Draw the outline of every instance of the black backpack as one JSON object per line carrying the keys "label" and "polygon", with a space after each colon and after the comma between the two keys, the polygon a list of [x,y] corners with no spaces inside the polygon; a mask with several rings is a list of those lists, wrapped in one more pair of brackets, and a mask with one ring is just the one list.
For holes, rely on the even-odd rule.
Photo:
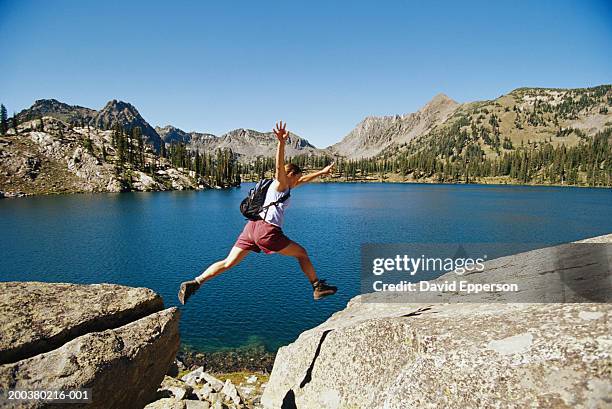
{"label": "black backpack", "polygon": [[249,192],[248,196],[240,203],[240,211],[247,219],[255,221],[262,219],[259,214],[271,206],[276,205],[285,201],[290,197],[290,191],[285,194],[276,201],[264,206],[266,195],[269,188],[273,181],[272,179],[261,179]]}

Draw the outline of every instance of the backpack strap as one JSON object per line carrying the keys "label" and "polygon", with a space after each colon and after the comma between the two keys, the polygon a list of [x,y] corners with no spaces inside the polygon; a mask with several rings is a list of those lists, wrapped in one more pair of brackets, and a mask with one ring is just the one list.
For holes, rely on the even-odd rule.
{"label": "backpack strap", "polygon": [[271,206],[275,206],[286,201],[290,196],[290,188],[289,191],[277,200],[269,203],[268,205],[264,206],[261,207],[266,209]]}
{"label": "backpack strap", "polygon": [[263,220],[266,218],[268,210],[270,206],[276,206],[279,204],[284,202],[290,197],[291,189],[289,189],[289,191],[278,199],[278,200],[271,202],[267,205],[266,206],[262,206],[262,209],[265,209]]}
{"label": "backpack strap", "polygon": [[291,189],[289,189],[289,191],[276,201],[276,204],[285,202],[290,196],[291,194]]}
{"label": "backpack strap", "polygon": [[268,189],[272,183],[274,181],[271,179],[261,179],[256,185],[253,189],[253,192],[260,190]]}

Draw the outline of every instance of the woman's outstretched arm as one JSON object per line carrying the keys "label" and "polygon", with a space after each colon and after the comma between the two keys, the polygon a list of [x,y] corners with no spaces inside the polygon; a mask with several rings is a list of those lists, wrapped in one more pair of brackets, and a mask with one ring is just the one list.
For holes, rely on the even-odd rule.
{"label": "woman's outstretched arm", "polygon": [[315,179],[319,177],[331,174],[333,170],[334,163],[331,163],[331,164],[322,169],[322,170],[304,175],[300,178],[296,187],[303,184],[310,182]]}

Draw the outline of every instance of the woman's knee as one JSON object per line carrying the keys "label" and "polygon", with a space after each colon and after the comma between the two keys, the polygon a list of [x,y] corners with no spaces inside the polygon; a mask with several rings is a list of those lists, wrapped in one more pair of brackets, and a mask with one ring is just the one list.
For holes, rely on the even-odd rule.
{"label": "woman's knee", "polygon": [[298,249],[297,247],[296,250],[295,257],[300,260],[307,259],[309,258],[306,249],[298,245]]}
{"label": "woman's knee", "polygon": [[237,264],[238,260],[237,260],[234,258],[229,258],[229,257],[222,260],[221,261],[221,265],[224,269],[228,269],[231,268]]}
{"label": "woman's knee", "polygon": [[278,252],[286,256],[290,256],[299,259],[308,259],[308,255],[306,249],[294,242],[291,242],[288,246],[283,249]]}

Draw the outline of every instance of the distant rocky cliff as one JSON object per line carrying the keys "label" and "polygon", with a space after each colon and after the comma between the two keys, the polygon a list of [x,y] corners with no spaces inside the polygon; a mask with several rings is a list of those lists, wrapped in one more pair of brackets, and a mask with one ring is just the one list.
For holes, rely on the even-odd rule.
{"label": "distant rocky cliff", "polygon": [[[350,301],[346,309],[336,313],[323,324],[301,334],[295,342],[278,350],[271,377],[261,400],[266,408],[330,409],[351,408],[384,409],[433,408],[606,408],[612,406],[612,305],[608,302],[588,302],[593,292],[610,298],[610,258],[612,252],[608,244],[600,267],[607,268],[608,284],[588,292],[579,291],[568,295],[573,303],[533,303],[518,303],[496,302],[492,299],[469,303],[393,303],[385,294],[375,293],[359,296]],[[551,247],[484,263],[495,276],[524,280],[526,293],[533,291],[546,276],[563,276],[582,288],[581,282],[592,278],[566,274],[574,271],[572,266],[550,270],[548,261],[566,248]],[[572,259],[577,266],[591,247],[581,247]],[[612,234],[587,241],[593,243],[612,243]],[[482,274],[474,274],[472,280],[482,280]],[[579,301],[581,293],[588,296]]]}
{"label": "distant rocky cliff", "polygon": [[[84,285],[29,282],[1,282],[0,290],[0,389],[50,390],[91,389],[90,402],[64,404],[60,407],[83,408],[141,408],[156,398],[156,392],[179,348],[179,311],[175,308],[164,309],[162,299],[150,290],[107,284]],[[52,402],[20,401],[7,406],[7,401],[0,401],[0,407],[36,408],[55,407]]]}
{"label": "distant rocky cliff", "polygon": [[100,129],[87,126],[83,127],[69,124],[53,117],[47,116],[41,119],[26,121],[18,126],[17,133],[12,128],[8,134],[0,137],[0,197],[7,196],[56,193],[142,191],[196,189],[202,186],[188,171],[174,167],[165,159],[150,151],[144,153],[144,161],[156,169],[152,172],[147,173],[128,164],[118,168],[117,163],[118,153],[112,145],[113,131]]}
{"label": "distant rocky cliff", "polygon": [[602,85],[597,87],[573,89],[535,88],[520,88],[492,100],[468,102],[460,104],[443,94],[438,95],[416,112],[403,115],[368,117],[361,122],[339,142],[329,147],[332,151],[351,159],[368,158],[381,154],[392,157],[406,150],[430,154],[437,157],[453,156],[460,158],[459,154],[470,146],[480,149],[485,157],[497,157],[520,147],[536,147],[548,142],[553,146],[563,145],[567,147],[577,145],[584,136],[590,136],[612,125],[612,85]]}
{"label": "distant rocky cliff", "polygon": [[385,149],[393,145],[399,145],[408,143],[416,137],[426,134],[434,127],[444,122],[457,108],[459,104],[444,94],[438,94],[417,112],[400,115],[376,117],[372,116],[366,118],[361,122],[347,135],[339,142],[331,146],[330,150],[348,158],[354,159],[371,157],[380,153]]}

